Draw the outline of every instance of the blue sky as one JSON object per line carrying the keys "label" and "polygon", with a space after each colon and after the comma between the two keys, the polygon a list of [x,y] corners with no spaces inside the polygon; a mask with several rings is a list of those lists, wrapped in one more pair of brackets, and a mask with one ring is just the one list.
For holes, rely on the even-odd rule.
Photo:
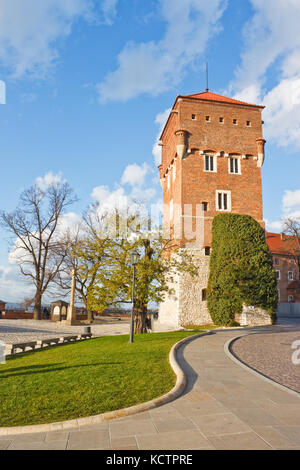
{"label": "blue sky", "polygon": [[[300,215],[299,149],[300,143],[300,0],[272,0],[272,9],[269,0],[150,0],[6,0],[0,0],[0,79],[6,83],[6,104],[0,104],[1,209],[14,210],[21,190],[38,181],[43,185],[54,179],[66,179],[77,193],[79,200],[70,210],[65,223],[73,223],[92,200],[109,202],[132,195],[156,202],[162,197],[156,169],[159,157],[155,142],[176,94],[196,93],[205,89],[205,61],[209,62],[210,90],[266,106],[264,133],[267,140],[265,163],[263,169],[264,216],[270,230],[280,231],[280,219],[288,214]],[[0,298],[12,301],[22,300],[28,293],[28,287],[18,279],[16,266],[9,262],[9,250],[5,233],[0,232]]]}

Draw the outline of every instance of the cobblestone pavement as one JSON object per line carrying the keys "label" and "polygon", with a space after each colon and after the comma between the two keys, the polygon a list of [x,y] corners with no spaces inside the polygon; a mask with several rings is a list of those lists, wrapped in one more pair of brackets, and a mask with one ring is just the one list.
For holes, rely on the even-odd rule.
{"label": "cobblestone pavement", "polygon": [[[49,337],[55,337],[61,335],[67,335],[83,333],[85,324],[80,325],[70,326],[45,320],[8,320],[0,319],[0,340],[7,344],[20,342],[33,341]],[[96,321],[91,325],[91,331],[94,337],[123,334],[129,334],[129,328],[130,320],[128,319],[120,320],[112,318],[104,318]],[[166,331],[169,329],[157,323],[155,325],[155,331]]]}
{"label": "cobblestone pavement", "polygon": [[[16,342],[34,341],[40,339],[62,335],[75,334],[83,333],[84,325],[69,326],[45,320],[36,321],[34,320],[8,320],[0,319],[0,340],[8,344]],[[101,336],[119,334],[125,334],[129,332],[129,319],[119,321],[112,319],[104,319],[96,323],[91,325],[91,331],[94,336]]]}
{"label": "cobblestone pavement", "polygon": [[[133,416],[71,430],[63,429],[58,431],[0,437],[0,449],[53,449],[126,449],[130,450],[145,449],[165,450],[192,449],[300,449],[300,398],[250,373],[234,362],[224,352],[224,344],[230,339],[248,333],[248,328],[238,330],[216,330],[206,336],[195,339],[179,349],[178,359],[188,378],[188,385],[186,391],[179,399],[155,409]],[[277,327],[267,327],[264,331],[277,332]]]}
{"label": "cobblestone pavement", "polygon": [[298,351],[300,348],[300,329],[297,331],[292,331],[277,333],[253,334],[239,339],[232,344],[232,351],[236,357],[254,369],[275,381],[300,393],[300,364],[294,364],[292,360],[292,356],[295,351],[292,347],[293,342],[299,340]]}

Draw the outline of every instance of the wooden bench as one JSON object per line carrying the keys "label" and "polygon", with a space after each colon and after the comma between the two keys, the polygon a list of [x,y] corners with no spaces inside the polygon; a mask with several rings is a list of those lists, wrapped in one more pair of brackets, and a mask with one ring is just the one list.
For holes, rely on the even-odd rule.
{"label": "wooden bench", "polygon": [[59,339],[63,342],[61,343],[66,343],[73,342],[78,340],[78,335],[69,335],[67,336],[62,337]]}
{"label": "wooden bench", "polygon": [[78,335],[78,340],[82,340],[89,339],[92,337],[92,333],[86,333]]}
{"label": "wooden bench", "polygon": [[42,348],[46,346],[50,346],[54,344],[56,345],[60,343],[61,338],[45,338],[41,340],[38,340],[36,344]]}
{"label": "wooden bench", "polygon": [[32,341],[30,342],[17,343],[7,344],[6,346],[6,350],[7,354],[15,354],[18,349],[19,349],[23,352],[27,351],[26,350],[26,348],[31,348],[33,351],[38,343],[36,341]]}

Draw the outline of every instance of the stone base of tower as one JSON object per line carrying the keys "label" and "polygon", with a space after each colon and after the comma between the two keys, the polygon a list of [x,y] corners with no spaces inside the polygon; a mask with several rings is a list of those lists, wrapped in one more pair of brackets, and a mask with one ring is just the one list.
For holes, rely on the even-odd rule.
{"label": "stone base of tower", "polygon": [[159,322],[167,326],[173,326],[174,328],[183,327],[190,325],[208,325],[213,323],[207,308],[207,302],[203,298],[203,291],[207,286],[209,274],[209,257],[205,255],[204,250],[189,250],[194,257],[194,262],[199,268],[199,274],[195,279],[188,274],[179,273],[174,277],[174,281],[170,286],[170,293],[160,305],[159,310]]}
{"label": "stone base of tower", "polygon": [[[196,249],[190,250],[194,258],[194,262],[199,268],[199,273],[197,277],[193,279],[189,274],[178,273],[174,278],[174,282],[169,285],[170,292],[159,306],[159,315],[158,319],[159,323],[169,328],[174,328],[174,329],[191,325],[214,325],[209,313],[206,300],[203,297],[203,290],[207,288],[209,273],[209,256],[205,256],[204,250]],[[257,326],[272,325],[272,320],[269,314],[264,310],[258,307],[244,306],[241,314],[235,314],[235,320],[242,326]]]}
{"label": "stone base of tower", "polygon": [[243,305],[243,309],[242,313],[235,315],[235,320],[242,326],[257,326],[272,325],[272,320],[269,314],[264,310],[258,307],[244,306]]}

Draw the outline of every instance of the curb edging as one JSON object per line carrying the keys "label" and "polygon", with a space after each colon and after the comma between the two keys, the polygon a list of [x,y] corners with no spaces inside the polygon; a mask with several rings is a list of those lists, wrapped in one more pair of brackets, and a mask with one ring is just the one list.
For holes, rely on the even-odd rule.
{"label": "curb edging", "polygon": [[224,351],[227,357],[229,358],[238,365],[248,372],[280,389],[291,394],[291,395],[296,396],[300,400],[300,394],[297,392],[271,379],[247,365],[235,356],[231,351],[231,346],[234,342],[243,337],[248,336],[256,333],[250,333],[248,334],[229,339],[224,345]]}
{"label": "curb edging", "polygon": [[173,370],[177,377],[175,386],[170,391],[158,398],[136,405],[130,407],[112,411],[93,416],[58,422],[36,425],[5,427],[0,427],[0,436],[5,436],[41,432],[57,431],[71,429],[77,429],[82,426],[98,424],[105,421],[132,415],[158,407],[172,401],[180,396],[186,388],[187,382],[186,376],[176,359],[176,351],[184,344],[199,337],[205,336],[211,334],[209,329],[205,333],[201,333],[187,337],[174,344],[171,349],[169,355],[169,362]]}

